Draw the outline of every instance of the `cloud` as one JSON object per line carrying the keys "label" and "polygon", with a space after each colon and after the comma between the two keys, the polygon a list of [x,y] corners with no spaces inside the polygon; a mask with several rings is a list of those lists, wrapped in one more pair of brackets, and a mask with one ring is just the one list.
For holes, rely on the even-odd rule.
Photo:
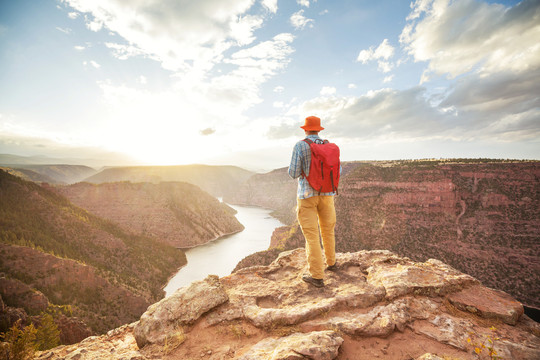
{"label": "cloud", "polygon": [[282,86],[277,86],[272,90],[277,93],[281,93],[283,92],[285,88]]}
{"label": "cloud", "polygon": [[431,73],[440,75],[447,74],[452,78],[472,71],[481,73],[485,76],[502,71],[509,71],[520,73],[538,68],[540,64],[540,3],[536,0],[525,0],[510,9],[498,4],[489,4],[485,2],[462,0],[451,1],[417,0],[412,6],[413,8],[407,24],[400,35],[400,42],[415,61],[428,61],[428,68],[423,80],[428,80]]}
{"label": "cloud", "polygon": [[310,27],[314,26],[311,24],[315,21],[313,19],[309,19],[305,17],[304,18],[303,12],[304,14],[304,10],[299,10],[299,11],[293,14],[290,18],[290,22],[294,27],[295,29],[300,30],[304,28],[309,25]]}
{"label": "cloud", "polygon": [[297,0],[297,2],[300,6],[309,7],[310,3],[309,0]]}
{"label": "cloud", "polygon": [[[187,73],[197,71],[203,74],[214,66],[215,62],[220,61],[224,52],[234,46],[244,46],[254,41],[253,31],[260,27],[262,22],[260,17],[245,14],[255,2],[251,0],[232,0],[228,1],[214,0],[166,0],[152,3],[151,7],[145,2],[128,2],[121,0],[61,0],[66,4],[85,15],[87,26],[94,31],[99,31],[103,26],[123,37],[131,47],[137,48],[139,52],[159,60],[166,69]],[[272,9],[275,2],[267,1],[263,4]]]}
{"label": "cloud", "polygon": [[336,89],[337,88],[333,87],[326,86],[322,88],[320,92],[320,95],[325,96],[332,95],[336,93]]}
{"label": "cloud", "polygon": [[101,65],[95,61],[93,60],[89,60],[91,61],[84,61],[83,64],[86,68],[86,66],[91,66],[97,69],[101,67]]}
{"label": "cloud", "polygon": [[386,76],[383,80],[383,83],[388,83],[392,81],[394,77],[394,75],[388,75],[390,76]]}
{"label": "cloud", "polygon": [[395,52],[395,48],[389,44],[388,39],[384,39],[382,43],[375,49],[372,47],[366,50],[361,50],[358,55],[356,61],[365,64],[371,61],[377,60],[378,64],[378,68],[380,72],[386,73],[390,71],[394,68],[394,64],[388,60],[393,57]]}
{"label": "cloud", "polygon": [[357,87],[357,85],[353,83],[349,83],[351,84],[348,84],[348,88],[351,89],[356,89]]}
{"label": "cloud", "polygon": [[421,83],[427,83],[436,75],[447,75],[453,82],[435,103],[439,109],[453,114],[465,136],[490,137],[504,141],[511,139],[540,139],[540,59],[540,2],[533,0],[525,0],[510,8],[497,4],[465,0],[447,1],[417,0],[413,5],[408,21],[400,36],[400,41],[404,48],[415,61],[427,62],[427,68],[421,79]]}
{"label": "cloud", "polygon": [[216,130],[213,128],[205,128],[207,129],[200,130],[200,134],[204,136],[207,136],[215,133]]}
{"label": "cloud", "polygon": [[277,12],[278,8],[277,4],[277,0],[262,0],[261,2],[263,6],[269,10],[270,12],[275,14]]}
{"label": "cloud", "polygon": [[77,19],[80,14],[77,12],[69,12],[68,15],[69,18],[72,19]]}
{"label": "cloud", "polygon": [[76,45],[78,46],[74,46],[74,49],[78,51],[82,51],[86,49],[84,46]]}
{"label": "cloud", "polygon": [[[477,87],[472,86],[469,82],[477,82],[477,78],[471,77],[463,80],[449,94],[437,94],[431,95],[425,87],[419,86],[404,90],[398,90],[387,88],[369,92],[357,97],[321,96],[305,102],[296,108],[290,115],[298,117],[306,113],[316,113],[325,119],[327,135],[340,139],[349,139],[353,141],[381,141],[386,142],[419,141],[480,141],[495,142],[518,141],[538,141],[540,137],[540,101],[536,95],[530,96],[526,94],[531,85],[526,83],[520,85],[512,84],[506,76],[500,75]],[[277,138],[290,136],[291,125],[287,122],[273,127],[269,136]],[[536,93],[540,93],[540,86],[536,85]],[[497,99],[495,107],[492,103],[492,99]],[[503,102],[502,97],[509,97]]]}
{"label": "cloud", "polygon": [[258,95],[258,89],[260,85],[286,67],[290,60],[289,56],[294,51],[290,44],[293,40],[294,36],[288,33],[282,33],[277,35],[270,40],[259,43],[249,48],[244,49],[232,54],[230,59],[223,59],[224,63],[236,65],[236,69],[227,74],[212,78],[207,85],[206,90],[207,95],[216,102],[236,108],[246,109],[262,101]]}
{"label": "cloud", "polygon": [[389,44],[388,39],[384,39],[383,42],[374,50],[372,46],[367,50],[361,50],[356,60],[365,64],[369,61],[382,59],[387,60],[393,56],[395,49]]}
{"label": "cloud", "polygon": [[73,31],[69,28],[64,28],[56,27],[56,31],[57,30],[66,34],[71,34],[72,32]]}
{"label": "cloud", "polygon": [[117,58],[122,60],[126,60],[129,58],[144,55],[148,54],[141,49],[137,47],[132,45],[128,45],[113,43],[105,42],[105,46],[113,51],[113,55]]}

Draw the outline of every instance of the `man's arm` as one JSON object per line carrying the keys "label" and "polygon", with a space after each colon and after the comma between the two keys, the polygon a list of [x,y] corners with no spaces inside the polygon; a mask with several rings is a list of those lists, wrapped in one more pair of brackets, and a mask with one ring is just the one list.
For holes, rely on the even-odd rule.
{"label": "man's arm", "polygon": [[302,170],[301,153],[299,148],[299,144],[297,143],[294,148],[293,151],[290,164],[288,170],[288,172],[289,176],[295,179],[301,176],[302,174]]}

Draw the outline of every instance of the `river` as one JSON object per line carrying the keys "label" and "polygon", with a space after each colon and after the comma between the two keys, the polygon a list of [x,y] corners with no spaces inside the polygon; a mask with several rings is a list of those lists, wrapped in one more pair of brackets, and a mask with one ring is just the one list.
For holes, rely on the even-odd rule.
{"label": "river", "polygon": [[166,296],[173,294],[176,290],[197,280],[201,280],[212,274],[222,277],[230,274],[240,260],[253,253],[268,249],[273,231],[284,224],[270,215],[271,210],[255,207],[229,205],[237,211],[236,218],[245,227],[243,231],[223,237],[210,243],[185,250],[188,263],[178,271],[165,287]]}

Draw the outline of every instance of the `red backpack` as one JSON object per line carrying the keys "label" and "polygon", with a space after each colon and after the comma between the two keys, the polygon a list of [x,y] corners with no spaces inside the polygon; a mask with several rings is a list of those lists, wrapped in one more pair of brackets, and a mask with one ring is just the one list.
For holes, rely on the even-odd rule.
{"label": "red backpack", "polygon": [[307,138],[303,140],[309,144],[311,151],[311,163],[308,177],[303,174],[308,181],[312,188],[320,193],[333,192],[337,192],[340,176],[340,151],[337,145],[326,140],[322,144],[314,142]]}

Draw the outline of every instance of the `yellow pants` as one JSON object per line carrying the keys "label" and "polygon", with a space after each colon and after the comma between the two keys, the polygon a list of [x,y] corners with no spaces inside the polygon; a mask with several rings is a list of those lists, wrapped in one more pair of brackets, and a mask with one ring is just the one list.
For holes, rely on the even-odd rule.
{"label": "yellow pants", "polygon": [[327,265],[330,266],[335,264],[335,240],[334,229],[336,221],[336,216],[334,204],[334,196],[315,196],[305,199],[297,199],[297,217],[306,241],[306,252],[309,271],[311,276],[316,279],[323,279],[324,275],[324,264],[319,237],[319,226]]}

